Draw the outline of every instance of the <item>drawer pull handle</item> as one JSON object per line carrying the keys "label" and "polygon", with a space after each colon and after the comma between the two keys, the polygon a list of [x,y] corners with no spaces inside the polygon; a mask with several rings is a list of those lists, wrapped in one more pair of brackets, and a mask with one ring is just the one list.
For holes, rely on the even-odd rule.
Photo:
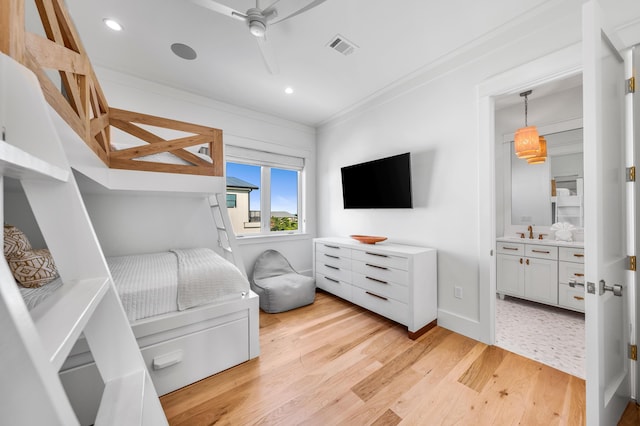
{"label": "drawer pull handle", "polygon": [[581,301],[584,300],[584,297],[578,296],[574,296],[573,295],[574,299]]}
{"label": "drawer pull handle", "polygon": [[584,283],[576,282],[575,279],[570,279],[569,282],[569,286],[573,288],[575,288],[577,286],[582,286],[584,289],[585,284]]}
{"label": "drawer pull handle", "polygon": [[388,284],[388,282],[378,279],[367,276],[365,276],[366,279],[383,284]]}
{"label": "drawer pull handle", "polygon": [[329,281],[336,283],[339,283],[339,281],[335,279],[328,277],[325,276],[324,278]]}
{"label": "drawer pull handle", "polygon": [[381,296],[378,295],[370,292],[368,291],[366,291],[366,295],[367,294],[374,297],[387,301],[388,299],[388,298]]}
{"label": "drawer pull handle", "polygon": [[335,266],[325,264],[326,267],[336,270],[340,270],[341,269]]}
{"label": "drawer pull handle", "polygon": [[388,258],[386,257],[390,257],[388,255],[377,253],[369,252],[365,252],[365,254],[370,255],[381,257]]}
{"label": "drawer pull handle", "polygon": [[580,277],[584,277],[584,273],[574,273],[575,276]]}
{"label": "drawer pull handle", "polygon": [[521,264],[523,264],[523,260],[521,257],[519,260],[520,265]]}
{"label": "drawer pull handle", "polygon": [[517,251],[520,249],[518,248],[503,246],[502,249],[507,250]]}
{"label": "drawer pull handle", "polygon": [[546,254],[550,254],[550,251],[538,250],[532,249],[532,252]]}
{"label": "drawer pull handle", "polygon": [[578,257],[580,258],[584,257],[584,254],[577,253],[573,254],[574,257]]}
{"label": "drawer pull handle", "polygon": [[388,270],[388,268],[381,266],[371,264],[367,263],[366,266],[375,268],[383,270]]}
{"label": "drawer pull handle", "polygon": [[324,254],[324,256],[334,259],[339,259],[339,256],[331,255],[327,254]]}
{"label": "drawer pull handle", "polygon": [[324,244],[325,247],[333,249],[340,249],[340,247],[338,246]]}
{"label": "drawer pull handle", "polygon": [[526,259],[526,265],[529,265],[530,264],[530,260],[528,259]]}
{"label": "drawer pull handle", "polygon": [[176,351],[172,352],[158,356],[153,358],[152,364],[153,370],[158,370],[166,368],[179,363],[182,361],[183,352],[181,349]]}

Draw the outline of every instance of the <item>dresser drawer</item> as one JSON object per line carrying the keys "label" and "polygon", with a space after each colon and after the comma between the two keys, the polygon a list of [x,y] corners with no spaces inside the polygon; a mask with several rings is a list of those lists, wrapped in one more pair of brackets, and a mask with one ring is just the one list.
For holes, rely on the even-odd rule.
{"label": "dresser drawer", "polygon": [[543,245],[525,244],[525,255],[528,257],[532,257],[546,259],[557,260],[558,256],[558,247],[552,246]]}
{"label": "dresser drawer", "polygon": [[408,302],[408,286],[397,284],[391,281],[384,281],[353,271],[352,276],[353,284],[365,290],[406,303]]}
{"label": "dresser drawer", "polygon": [[344,258],[351,258],[351,253],[353,251],[349,248],[340,246],[335,244],[318,242],[316,245],[316,251],[319,255],[321,253],[326,253],[331,255],[338,256]]}
{"label": "dresser drawer", "polygon": [[523,256],[525,251],[524,250],[524,244],[519,243],[497,242],[497,253],[504,254],[519,255]]}
{"label": "dresser drawer", "polygon": [[558,300],[558,304],[563,307],[569,308],[577,311],[584,312],[585,310],[585,292],[584,287],[580,286],[573,288],[566,284],[559,284]]}
{"label": "dresser drawer", "polygon": [[575,279],[576,282],[583,283],[585,282],[584,278],[584,264],[562,261],[560,261],[558,270],[559,274],[559,282],[562,283],[568,284],[570,279]]}
{"label": "dresser drawer", "polygon": [[408,271],[378,265],[373,263],[365,262],[358,260],[352,260],[352,271],[357,272],[365,276],[367,276],[386,283],[392,282],[403,285],[408,285]]}
{"label": "dresser drawer", "polygon": [[356,250],[354,249],[351,254],[352,259],[357,260],[374,265],[397,269],[408,270],[409,265],[409,261],[407,257],[396,256],[378,253],[374,250]]}
{"label": "dresser drawer", "polygon": [[339,280],[334,278],[328,277],[320,273],[316,273],[315,277],[316,279],[316,286],[343,299],[351,301],[352,296],[352,286],[348,283]]}
{"label": "dresser drawer", "polygon": [[373,292],[362,289],[358,287],[353,287],[352,292],[353,290],[353,303],[400,323],[406,325],[408,324],[409,314],[409,309],[407,305],[392,298],[379,295]]}
{"label": "dresser drawer", "polygon": [[351,282],[351,272],[350,268],[343,268],[326,263],[316,261],[316,273],[320,273],[324,275],[338,280],[347,282]]}
{"label": "dresser drawer", "polygon": [[351,269],[351,258],[346,256],[338,255],[331,253],[321,252],[316,253],[316,263],[320,263],[343,269]]}
{"label": "dresser drawer", "polygon": [[584,263],[584,248],[564,247],[559,247],[559,260],[564,261],[579,263]]}

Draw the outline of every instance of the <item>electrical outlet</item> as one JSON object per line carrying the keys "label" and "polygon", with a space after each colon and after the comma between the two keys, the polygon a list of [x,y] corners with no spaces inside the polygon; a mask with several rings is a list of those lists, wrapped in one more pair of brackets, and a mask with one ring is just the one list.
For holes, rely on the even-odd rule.
{"label": "electrical outlet", "polygon": [[457,286],[455,287],[454,288],[454,296],[459,299],[462,299],[463,297],[463,292],[461,287]]}

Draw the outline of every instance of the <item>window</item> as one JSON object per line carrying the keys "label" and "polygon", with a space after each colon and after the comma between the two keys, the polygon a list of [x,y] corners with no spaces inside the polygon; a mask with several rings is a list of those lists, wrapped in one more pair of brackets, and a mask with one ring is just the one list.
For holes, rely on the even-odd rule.
{"label": "window", "polygon": [[230,194],[227,194],[226,196],[226,200],[227,208],[236,208],[237,206],[237,194],[232,194],[234,193]]}
{"label": "window", "polygon": [[229,207],[231,196],[235,201],[235,209],[228,210],[235,235],[264,235],[278,233],[297,233],[302,231],[299,221],[301,193],[301,176],[303,159],[230,146],[227,150],[226,172],[227,180],[227,203]]}

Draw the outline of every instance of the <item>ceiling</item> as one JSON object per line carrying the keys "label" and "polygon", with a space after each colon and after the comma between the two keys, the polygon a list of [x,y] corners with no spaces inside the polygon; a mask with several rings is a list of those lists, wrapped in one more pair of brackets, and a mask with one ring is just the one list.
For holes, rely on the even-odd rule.
{"label": "ceiling", "polygon": [[[266,70],[256,42],[244,23],[203,8],[188,0],[65,0],[86,49],[94,65],[122,72],[218,100],[309,125],[316,126],[367,101],[457,52],[461,54],[483,41],[485,49],[492,40],[498,40],[502,30],[527,20],[539,10],[551,10],[565,0],[532,0],[524,1],[502,0],[450,0],[446,2],[433,0],[328,0],[311,10],[268,28],[267,37],[276,54],[280,72],[272,75]],[[640,16],[640,3],[636,0],[605,0],[605,2],[625,5],[638,13],[618,12],[617,23],[625,23]],[[338,34],[359,47],[346,57],[326,45]],[[174,43],[183,43],[193,48],[199,56],[194,60],[185,60],[173,54],[169,46]],[[219,2],[243,12],[256,4],[249,0],[219,0]],[[124,27],[124,31],[112,32],[102,23],[106,17],[117,19]],[[283,90],[289,85],[295,92],[288,96]],[[266,0],[263,8],[274,1]],[[570,0],[576,5],[581,0]]]}

